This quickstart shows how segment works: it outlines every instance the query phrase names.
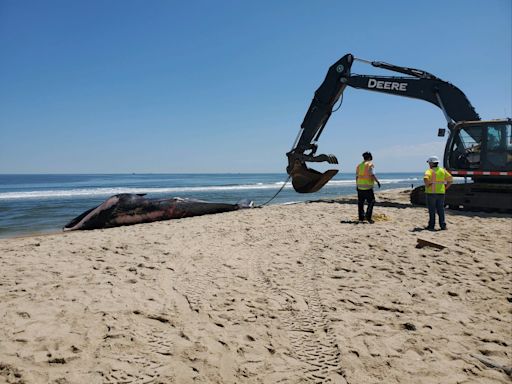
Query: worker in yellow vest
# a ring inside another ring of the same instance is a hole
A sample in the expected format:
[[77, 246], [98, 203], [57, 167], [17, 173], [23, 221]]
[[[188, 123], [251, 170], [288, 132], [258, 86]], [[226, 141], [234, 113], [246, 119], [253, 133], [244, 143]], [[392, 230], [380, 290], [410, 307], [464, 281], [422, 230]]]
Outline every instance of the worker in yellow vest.
[[[363, 160], [356, 168], [356, 182], [358, 198], [358, 210], [359, 222], [362, 223], [366, 220], [368, 223], [373, 224], [374, 222], [372, 218], [373, 207], [375, 203], [375, 198], [373, 189], [375, 181], [380, 189], [381, 185], [374, 173], [373, 157], [369, 151], [362, 154]], [[364, 210], [364, 205], [366, 201], [368, 203], [366, 214]]]
[[443, 168], [438, 166], [439, 160], [437, 156], [430, 156], [427, 161], [429, 165], [429, 169], [425, 171], [424, 178], [426, 202], [429, 214], [429, 220], [427, 229], [433, 231], [435, 228], [435, 223], [436, 211], [439, 218], [439, 223], [441, 230], [446, 230], [447, 228], [445, 220], [444, 203], [445, 205], [445, 193], [452, 183], [452, 176], [448, 171]]

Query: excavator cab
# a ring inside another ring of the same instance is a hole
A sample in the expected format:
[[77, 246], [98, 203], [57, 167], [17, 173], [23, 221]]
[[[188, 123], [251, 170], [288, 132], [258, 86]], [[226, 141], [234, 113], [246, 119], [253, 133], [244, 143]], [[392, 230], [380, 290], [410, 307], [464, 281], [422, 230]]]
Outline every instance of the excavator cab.
[[445, 166], [449, 169], [470, 172], [508, 172], [512, 171], [512, 127], [510, 118], [503, 120], [480, 121], [470, 122], [460, 122], [453, 127], [446, 147], [445, 158]]

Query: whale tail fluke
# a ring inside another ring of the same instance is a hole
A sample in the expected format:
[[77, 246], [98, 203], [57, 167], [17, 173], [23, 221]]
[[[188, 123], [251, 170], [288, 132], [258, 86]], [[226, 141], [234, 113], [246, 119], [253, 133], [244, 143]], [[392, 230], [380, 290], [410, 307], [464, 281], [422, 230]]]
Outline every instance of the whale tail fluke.
[[253, 208], [254, 207], [254, 203], [252, 200], [246, 199], [242, 199], [237, 202], [237, 207], [238, 205], [239, 209]]

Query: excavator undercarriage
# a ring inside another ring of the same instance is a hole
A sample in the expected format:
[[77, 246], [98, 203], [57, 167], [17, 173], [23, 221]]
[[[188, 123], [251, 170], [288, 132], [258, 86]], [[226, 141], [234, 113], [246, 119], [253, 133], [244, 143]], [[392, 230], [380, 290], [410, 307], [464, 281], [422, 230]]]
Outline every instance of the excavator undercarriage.
[[[458, 184], [452, 184], [445, 196], [445, 205], [449, 208], [455, 210], [508, 213], [512, 212], [512, 184], [476, 183], [462, 183]], [[410, 200], [413, 205], [425, 205], [425, 188], [423, 186], [413, 189], [410, 196]]]

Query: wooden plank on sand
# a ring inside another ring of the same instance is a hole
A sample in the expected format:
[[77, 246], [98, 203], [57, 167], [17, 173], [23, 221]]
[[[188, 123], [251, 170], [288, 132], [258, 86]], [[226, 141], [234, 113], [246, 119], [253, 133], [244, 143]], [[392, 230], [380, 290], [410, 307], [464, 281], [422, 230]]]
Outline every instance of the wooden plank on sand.
[[416, 248], [431, 247], [441, 250], [447, 248], [444, 245], [430, 241], [423, 239], [418, 238]]

